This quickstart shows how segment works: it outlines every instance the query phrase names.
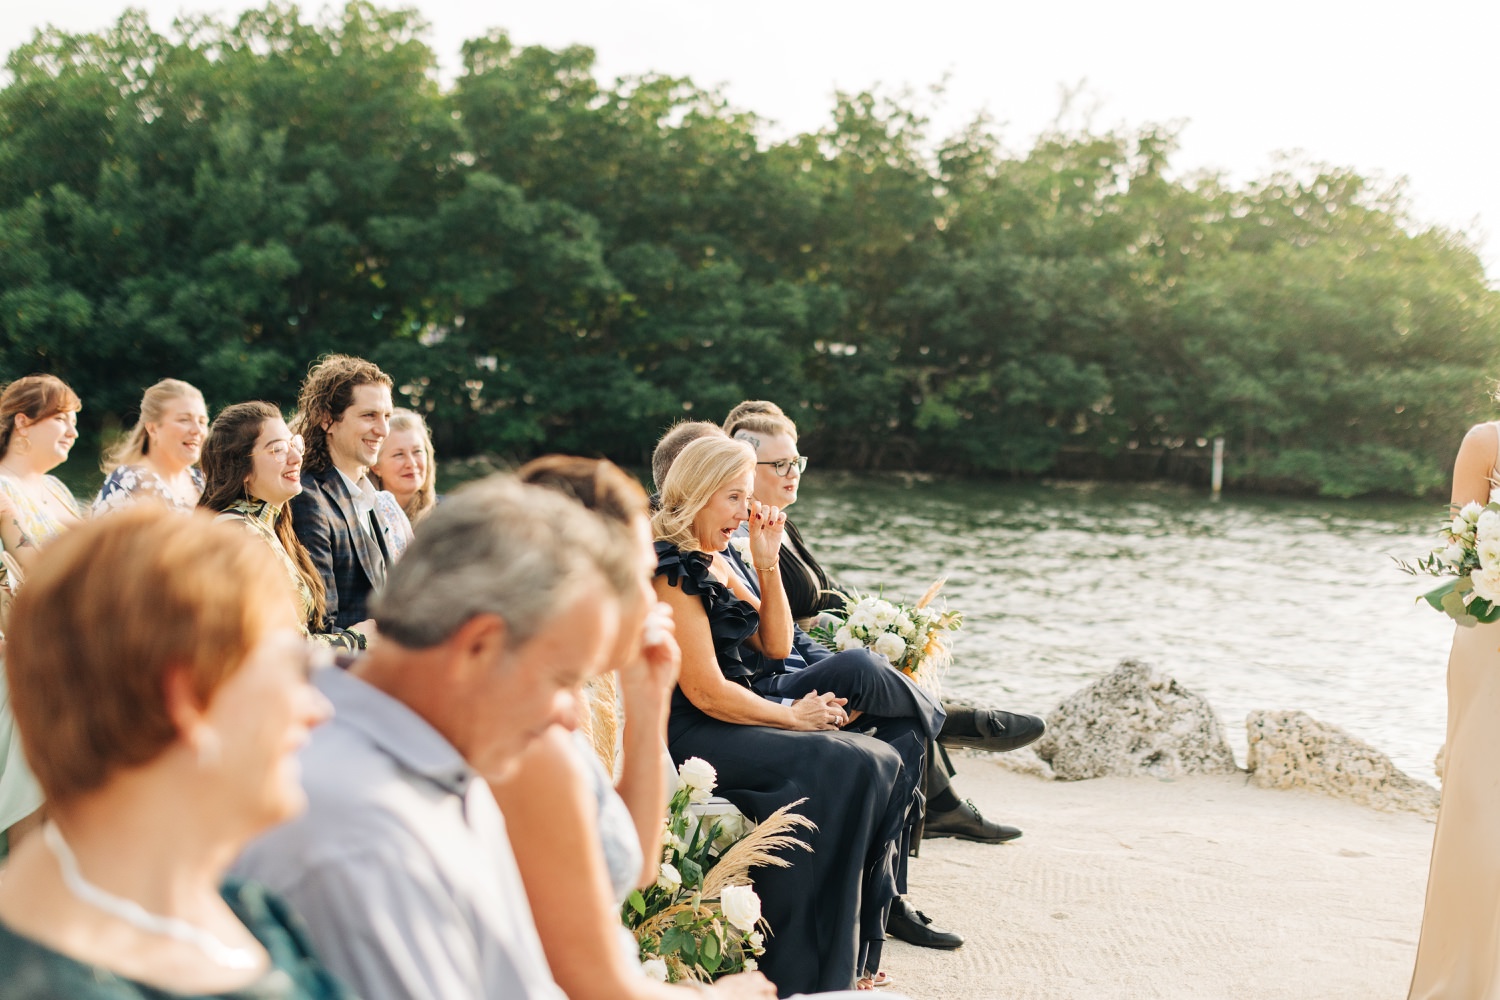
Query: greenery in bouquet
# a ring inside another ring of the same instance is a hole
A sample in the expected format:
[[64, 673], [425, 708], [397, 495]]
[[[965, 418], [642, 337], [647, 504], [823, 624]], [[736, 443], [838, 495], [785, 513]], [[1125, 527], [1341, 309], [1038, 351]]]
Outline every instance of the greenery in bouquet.
[[912, 605], [887, 600], [880, 596], [862, 596], [857, 593], [834, 592], [845, 604], [843, 615], [831, 614], [809, 633], [832, 651], [863, 647], [883, 656], [897, 669], [919, 681], [936, 682], [951, 661], [949, 635], [963, 627], [962, 612], [936, 608], [931, 605], [945, 583], [941, 579], [934, 582], [921, 599]]
[[790, 862], [776, 852], [809, 846], [791, 833], [799, 827], [812, 828], [812, 822], [790, 810], [803, 800], [779, 809], [752, 829], [709, 815], [702, 815], [717, 781], [715, 769], [701, 758], [689, 758], [678, 770], [678, 786], [670, 801], [658, 880], [646, 889], [633, 891], [622, 908], [622, 920], [636, 938], [644, 972], [667, 983], [688, 980], [707, 982], [732, 973], [755, 970], [770, 928], [762, 917], [760, 901], [749, 880], [749, 870], [760, 865], [789, 866]]
[[1483, 505], [1472, 502], [1465, 505], [1439, 528], [1440, 544], [1427, 555], [1412, 562], [1395, 561], [1407, 573], [1454, 577], [1421, 597], [1464, 627], [1500, 620], [1500, 501]]

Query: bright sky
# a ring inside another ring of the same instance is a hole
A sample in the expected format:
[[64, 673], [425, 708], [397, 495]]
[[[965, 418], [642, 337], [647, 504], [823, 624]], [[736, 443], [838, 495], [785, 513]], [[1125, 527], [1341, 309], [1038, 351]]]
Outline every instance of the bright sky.
[[[764, 0], [730, 5], [699, 0], [536, 0], [526, 4], [449, 0], [415, 0], [434, 28], [430, 39], [448, 79], [456, 73], [460, 42], [499, 26], [521, 44], [592, 46], [603, 78], [659, 71], [723, 89], [731, 103], [775, 122], [773, 136], [818, 128], [829, 120], [833, 91], [909, 87], [930, 103], [927, 88], [946, 79], [946, 96], [929, 110], [938, 134], [954, 132], [983, 110], [995, 120], [1006, 148], [1021, 153], [1057, 116], [1063, 88], [1085, 87], [1065, 125], [1133, 129], [1149, 122], [1180, 123], [1180, 150], [1172, 159], [1178, 172], [1214, 168], [1238, 183], [1270, 172], [1283, 152], [1392, 181], [1404, 176], [1414, 219], [1466, 231], [1479, 240], [1493, 280], [1500, 280], [1500, 133], [1496, 121], [1500, 66], [1492, 51], [1500, 32], [1498, 0], [1261, 0], [1252, 4], [1218, 4], [1201, 0], [1030, 0], [861, 0]], [[0, 23], [0, 49], [8, 52], [45, 22], [74, 31], [101, 30], [117, 18], [127, 0], [56, 0], [33, 7], [10, 0]], [[137, 0], [160, 31], [182, 10], [235, 14], [244, 7], [201, 0]]]

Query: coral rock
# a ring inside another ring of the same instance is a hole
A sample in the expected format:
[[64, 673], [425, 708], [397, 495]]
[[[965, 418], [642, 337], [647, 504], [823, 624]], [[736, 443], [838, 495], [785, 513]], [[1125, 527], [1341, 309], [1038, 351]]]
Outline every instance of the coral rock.
[[1269, 788], [1305, 788], [1322, 792], [1387, 811], [1409, 811], [1432, 817], [1436, 815], [1439, 798], [1438, 790], [1405, 774], [1384, 754], [1336, 726], [1322, 723], [1301, 711], [1256, 711], [1247, 715], [1248, 755], [1247, 764], [1255, 784]]
[[1069, 696], [1047, 717], [1047, 733], [1033, 746], [1037, 756], [1048, 763], [1058, 779], [1073, 780], [1113, 775], [1149, 775], [1158, 777], [1235, 772], [1238, 768], [1215, 712], [1205, 699], [1140, 661], [1125, 660], [1111, 674]]

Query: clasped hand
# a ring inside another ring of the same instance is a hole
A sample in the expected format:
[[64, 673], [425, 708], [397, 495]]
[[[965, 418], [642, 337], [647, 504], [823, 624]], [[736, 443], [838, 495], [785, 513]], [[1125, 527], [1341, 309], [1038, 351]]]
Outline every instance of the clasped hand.
[[847, 703], [847, 699], [838, 697], [832, 692], [822, 693], [811, 691], [791, 705], [795, 728], [806, 731], [830, 730], [840, 728], [848, 722], [848, 716], [843, 707]]

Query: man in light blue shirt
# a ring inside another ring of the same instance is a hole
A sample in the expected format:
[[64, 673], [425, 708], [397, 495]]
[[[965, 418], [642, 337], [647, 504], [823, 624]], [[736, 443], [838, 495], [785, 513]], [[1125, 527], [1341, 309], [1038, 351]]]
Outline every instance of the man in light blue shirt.
[[619, 625], [620, 594], [639, 587], [639, 554], [581, 506], [551, 491], [496, 477], [458, 492], [430, 515], [375, 603], [379, 640], [346, 671], [331, 667], [320, 670], [314, 682], [335, 706], [335, 718], [315, 732], [300, 756], [310, 807], [302, 817], [259, 838], [243, 854], [236, 871], [281, 893], [305, 919], [319, 954], [364, 1000], [562, 1000], [552, 980], [490, 784], [507, 776], [528, 744], [551, 724], [578, 725], [574, 689], [603, 665]]

